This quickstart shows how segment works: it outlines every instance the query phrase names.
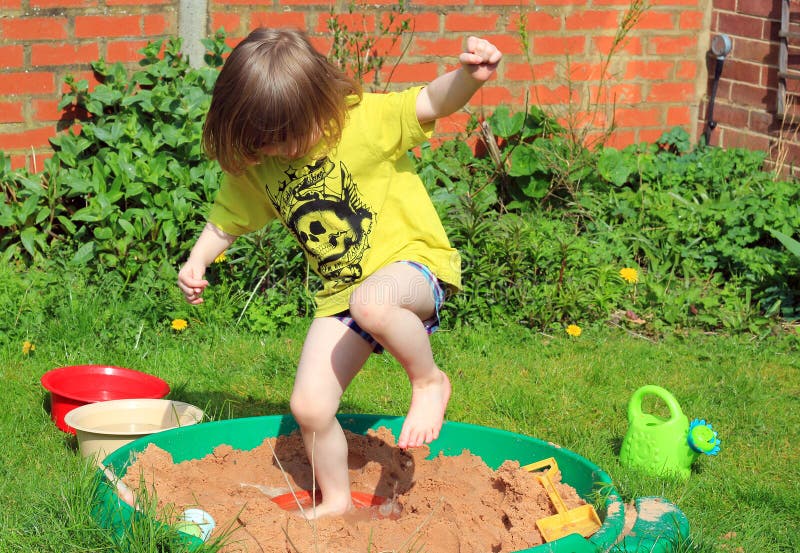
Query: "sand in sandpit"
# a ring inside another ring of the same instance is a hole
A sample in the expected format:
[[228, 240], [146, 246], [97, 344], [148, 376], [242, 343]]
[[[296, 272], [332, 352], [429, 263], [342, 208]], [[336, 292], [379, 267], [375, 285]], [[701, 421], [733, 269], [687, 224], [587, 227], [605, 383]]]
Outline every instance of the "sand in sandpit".
[[[533, 474], [520, 469], [517, 461], [507, 461], [494, 472], [478, 457], [465, 450], [459, 456], [438, 456], [427, 461], [428, 447], [405, 451], [397, 448], [391, 431], [382, 427], [363, 435], [347, 432], [352, 490], [387, 498], [385, 505], [358, 509], [345, 516], [325, 518], [309, 524], [297, 513], [284, 510], [269, 498], [290, 492], [287, 477], [293, 489], [311, 490], [311, 471], [299, 433], [268, 439], [259, 447], [244, 452], [222, 444], [206, 457], [174, 464], [169, 453], [152, 444], [139, 454], [123, 479], [135, 491], [144, 484], [165, 512], [181, 513], [186, 508], [198, 507], [212, 514], [217, 524], [212, 538], [226, 532], [230, 534], [223, 552], [289, 552], [360, 553], [416, 551], [423, 546], [426, 553], [508, 553], [543, 543], [535, 524], [536, 520], [555, 514], [549, 498]], [[570, 486], [561, 483], [558, 474], [556, 486], [569, 509], [585, 503]], [[276, 455], [283, 469], [277, 468]]]

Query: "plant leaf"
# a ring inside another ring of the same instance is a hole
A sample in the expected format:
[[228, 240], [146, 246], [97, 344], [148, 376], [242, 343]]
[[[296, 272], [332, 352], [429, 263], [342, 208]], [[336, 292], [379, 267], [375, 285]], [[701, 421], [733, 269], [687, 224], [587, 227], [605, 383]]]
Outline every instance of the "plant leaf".
[[89, 261], [93, 259], [95, 254], [95, 246], [94, 242], [89, 242], [82, 245], [76, 252], [70, 261], [70, 263], [75, 265], [82, 266], [86, 265]]
[[800, 242], [783, 233], [779, 231], [767, 228], [767, 230], [778, 240], [792, 253], [800, 259]]

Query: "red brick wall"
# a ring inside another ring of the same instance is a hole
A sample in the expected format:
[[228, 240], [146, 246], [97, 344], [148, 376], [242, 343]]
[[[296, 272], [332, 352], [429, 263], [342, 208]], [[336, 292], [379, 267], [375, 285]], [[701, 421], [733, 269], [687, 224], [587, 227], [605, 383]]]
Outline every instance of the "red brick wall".
[[177, 34], [177, 13], [172, 0], [0, 0], [0, 150], [12, 156], [13, 165], [17, 167], [27, 164], [29, 168], [42, 169], [42, 160], [50, 152], [48, 139], [62, 127], [67, 116], [56, 107], [62, 95], [64, 77], [68, 74], [93, 81], [90, 63], [102, 56], [109, 61], [135, 62], [142, 57], [136, 52], [150, 40]]
[[[586, 95], [577, 100], [574, 86], [586, 86], [596, 91], [599, 80], [597, 67], [608, 50], [630, 0], [539, 0], [522, 9], [516, 0], [423, 0], [411, 3], [408, 13], [414, 18], [411, 44], [391, 78], [395, 85], [406, 85], [429, 80], [451, 68], [466, 37], [473, 33], [492, 40], [505, 54], [496, 79], [486, 85], [469, 105], [473, 112], [486, 113], [498, 104], [511, 104], [521, 109], [527, 101], [550, 107], [556, 113], [564, 112], [570, 98], [580, 107], [586, 107]], [[698, 52], [698, 35], [705, 25], [708, 0], [650, 0], [651, 7], [640, 20], [612, 63], [607, 77], [608, 95], [617, 106], [615, 122], [619, 129], [613, 137], [612, 143], [623, 145], [656, 138], [673, 126], [693, 127], [697, 117], [697, 85], [703, 61]], [[330, 9], [311, 0], [287, 0], [277, 4], [271, 1], [211, 0], [211, 29], [224, 27], [234, 42], [258, 25], [292, 25], [306, 28], [318, 38], [318, 47], [325, 52], [329, 39], [326, 23]], [[462, 129], [468, 115], [460, 114], [439, 123], [439, 133]], [[529, 38], [531, 63], [525, 54], [519, 30], [522, 25]], [[384, 6], [391, 7], [393, 2], [385, 0]], [[369, 19], [365, 28], [371, 29]]]
[[[499, 103], [523, 107], [525, 99], [561, 110], [571, 96], [578, 106], [583, 102], [569, 85], [598, 85], [597, 67], [630, 0], [535, 0], [522, 9], [518, 0], [416, 0], [406, 11], [414, 19], [411, 43], [391, 79], [398, 87], [428, 80], [453, 66], [454, 57], [466, 36], [474, 33], [494, 40], [506, 55], [495, 80], [485, 86], [469, 107], [472, 111], [487, 113]], [[64, 75], [91, 76], [89, 62], [101, 55], [112, 61], [136, 62], [138, 49], [147, 41], [176, 35], [178, 0], [0, 0], [0, 150], [12, 154], [15, 166], [32, 165], [35, 153], [37, 169], [49, 150], [47, 139], [55, 133], [62, 115], [57, 111]], [[618, 145], [653, 139], [676, 124], [693, 129], [704, 111], [702, 102], [707, 92], [706, 59], [712, 0], [649, 0], [649, 7], [610, 66], [608, 98], [614, 103], [617, 130], [611, 142]], [[330, 12], [329, 2], [302, 0], [209, 0], [209, 33], [222, 26], [229, 31], [232, 43], [256, 25], [292, 25], [306, 28], [324, 50], [329, 40], [326, 22]], [[755, 7], [776, 3], [759, 0], [715, 0], [714, 21], [718, 26], [723, 4], [735, 12], [737, 2]], [[722, 97], [733, 90], [721, 87], [716, 137], [730, 137]], [[460, 114], [438, 126], [441, 133], [462, 128], [466, 115]], [[518, 29], [522, 21], [530, 43], [530, 60], [525, 54]], [[376, 15], [375, 1], [365, 7], [368, 21]], [[393, 0], [383, 0], [384, 12], [396, 4]], [[347, 2], [341, 2], [339, 11], [346, 11]], [[774, 19], [770, 12], [759, 17]], [[399, 54], [397, 46], [390, 54]]]
[[[777, 109], [779, 33], [782, 0], [714, 0], [710, 29], [712, 34], [727, 34], [732, 39], [732, 50], [723, 63], [713, 115], [718, 127], [711, 133], [711, 143], [725, 147], [741, 147], [768, 151], [773, 160], [778, 156], [780, 147], [786, 149], [786, 164], [800, 164], [800, 141], [797, 134], [797, 125], [800, 121], [800, 112], [794, 113], [796, 123], [792, 124], [792, 114], [783, 119], [776, 116]], [[800, 31], [800, 0], [790, 0], [792, 31]], [[794, 39], [788, 64], [796, 70], [800, 70], [800, 40]], [[699, 133], [705, 127], [708, 103], [707, 96], [701, 106]], [[715, 56], [708, 56], [709, 91], [716, 61]], [[798, 92], [797, 81], [789, 81], [790, 91]]]

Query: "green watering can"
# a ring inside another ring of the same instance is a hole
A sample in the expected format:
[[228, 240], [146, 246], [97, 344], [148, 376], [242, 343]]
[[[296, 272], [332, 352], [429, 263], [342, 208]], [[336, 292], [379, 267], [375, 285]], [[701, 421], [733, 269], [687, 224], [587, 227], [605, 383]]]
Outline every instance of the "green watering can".
[[[720, 451], [720, 441], [711, 424], [702, 419], [695, 419], [690, 423], [672, 394], [665, 389], [654, 385], [646, 385], [635, 391], [628, 405], [628, 416], [629, 428], [621, 446], [620, 461], [625, 466], [637, 468], [644, 472], [655, 476], [676, 475], [687, 480], [690, 475], [692, 464], [700, 454], [715, 455]], [[656, 396], [665, 402], [671, 415], [666, 419], [642, 411], [642, 400], [647, 396]]]

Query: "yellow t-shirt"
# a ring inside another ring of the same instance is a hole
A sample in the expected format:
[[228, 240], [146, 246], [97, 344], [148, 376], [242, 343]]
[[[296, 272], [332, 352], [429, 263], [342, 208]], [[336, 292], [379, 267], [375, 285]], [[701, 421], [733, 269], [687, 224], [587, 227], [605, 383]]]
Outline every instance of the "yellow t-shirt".
[[460, 255], [451, 246], [433, 205], [406, 152], [430, 138], [434, 124], [421, 126], [416, 116], [416, 99], [421, 86], [403, 92], [382, 94], [364, 94], [361, 101], [351, 105], [339, 145], [317, 156], [312, 153], [303, 158], [289, 161], [268, 156], [239, 176], [225, 175], [208, 220], [226, 233], [237, 236], [256, 230], [278, 217], [303, 248], [311, 268], [323, 278], [323, 288], [316, 296], [316, 317], [329, 316], [348, 309], [350, 294], [359, 283], [380, 268], [397, 261], [408, 260], [424, 264], [441, 280], [454, 289], [460, 288]]

